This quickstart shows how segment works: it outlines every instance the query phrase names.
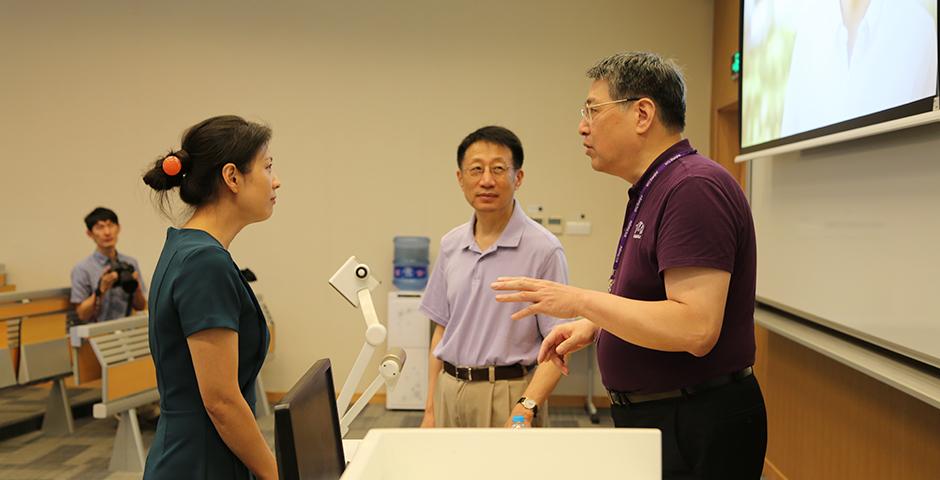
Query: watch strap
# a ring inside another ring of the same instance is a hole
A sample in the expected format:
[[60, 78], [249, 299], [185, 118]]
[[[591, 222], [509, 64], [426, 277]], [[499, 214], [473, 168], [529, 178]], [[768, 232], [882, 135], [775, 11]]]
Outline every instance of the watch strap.
[[[525, 404], [526, 400], [528, 400], [527, 397], [523, 396], [518, 399], [517, 404], [522, 404], [524, 408], [530, 409]], [[534, 402], [532, 402], [533, 406], [530, 410], [533, 412], [533, 417], [536, 417], [538, 414], [538, 405]]]

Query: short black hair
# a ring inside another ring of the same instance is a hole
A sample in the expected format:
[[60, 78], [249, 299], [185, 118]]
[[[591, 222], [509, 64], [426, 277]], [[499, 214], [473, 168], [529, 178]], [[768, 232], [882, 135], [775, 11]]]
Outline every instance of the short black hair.
[[612, 100], [620, 100], [632, 97], [650, 97], [656, 104], [661, 122], [666, 127], [679, 132], [684, 131], [686, 110], [685, 95], [685, 83], [680, 69], [676, 63], [651, 52], [621, 52], [601, 60], [587, 72], [587, 76], [595, 80], [604, 80], [608, 82], [610, 96]]
[[110, 221], [115, 224], [119, 224], [118, 217], [115, 212], [107, 208], [101, 207], [97, 207], [88, 214], [84, 219], [88, 231], [90, 231], [98, 221]]
[[462, 163], [466, 150], [475, 143], [481, 141], [506, 147], [511, 151], [514, 170], [518, 170], [522, 168], [524, 157], [523, 147], [519, 138], [511, 131], [505, 127], [497, 126], [486, 126], [476, 130], [465, 137], [459, 145], [457, 149], [457, 162], [458, 168], [462, 168]]

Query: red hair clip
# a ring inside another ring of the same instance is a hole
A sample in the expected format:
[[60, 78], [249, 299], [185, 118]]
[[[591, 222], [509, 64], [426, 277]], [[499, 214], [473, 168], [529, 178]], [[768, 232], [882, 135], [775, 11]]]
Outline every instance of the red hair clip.
[[162, 168], [165, 173], [169, 176], [174, 176], [178, 174], [182, 169], [182, 165], [180, 160], [176, 155], [172, 155], [167, 157], [163, 161]]

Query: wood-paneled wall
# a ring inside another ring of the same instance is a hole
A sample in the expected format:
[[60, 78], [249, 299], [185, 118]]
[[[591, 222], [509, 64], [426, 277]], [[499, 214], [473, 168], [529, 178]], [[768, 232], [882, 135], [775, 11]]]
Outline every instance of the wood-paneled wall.
[[[902, 392], [787, 339], [758, 327], [756, 374], [762, 386], [768, 411], [768, 445], [764, 477], [770, 479], [940, 479], [940, 411]], [[745, 173], [741, 165], [732, 164], [738, 151], [738, 86], [730, 75], [730, 57], [737, 49], [740, 13], [739, 0], [714, 0], [714, 14], [711, 152], [712, 158], [728, 168], [744, 185]]]
[[756, 370], [763, 389], [768, 412], [769, 442], [764, 476], [769, 479], [940, 479], [940, 410], [847, 366], [843, 365], [783, 337], [759, 328], [757, 335], [759, 356]]
[[713, 35], [711, 122], [711, 144], [710, 157], [730, 171], [743, 186], [745, 181], [746, 170], [743, 165], [734, 163], [734, 157], [739, 153], [738, 126], [738, 81], [732, 77], [730, 69], [732, 56], [738, 48], [739, 11], [738, 0], [715, 0], [715, 7]]

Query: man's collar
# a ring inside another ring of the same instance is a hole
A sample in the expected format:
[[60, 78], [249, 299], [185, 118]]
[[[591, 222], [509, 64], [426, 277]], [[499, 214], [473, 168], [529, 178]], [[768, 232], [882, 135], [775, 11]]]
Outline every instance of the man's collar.
[[[509, 221], [500, 236], [494, 244], [497, 247], [504, 247], [513, 248], [518, 247], [524, 230], [526, 217], [518, 200], [514, 199], [513, 213]], [[460, 245], [462, 249], [470, 249], [479, 253], [482, 253], [477, 246], [474, 236], [474, 228], [476, 220], [475, 212], [472, 216], [464, 235], [463, 241]]]
[[498, 247], [518, 247], [524, 230], [526, 216], [521, 207], [518, 201], [514, 200], [514, 204], [513, 213], [508, 223], [496, 243]]
[[[110, 261], [109, 257], [101, 252], [101, 251], [97, 249], [92, 253], [92, 258], [94, 258], [96, 262], [102, 265], [106, 265]], [[120, 260], [121, 255], [119, 252], [115, 252], [116, 258]]]
[[[883, 19], [883, 11], [885, 2], [882, 0], [871, 0], [858, 26], [860, 32], [864, 29], [870, 29], [875, 28], [879, 25], [879, 21]], [[827, 6], [832, 10], [826, 10], [833, 12], [831, 21], [835, 23], [834, 27], [845, 36], [847, 32], [840, 5], [836, 2]]]
[[865, 27], [869, 30], [875, 29], [879, 26], [879, 22], [883, 17], [882, 11], [884, 7], [884, 2], [881, 0], [870, 0], [870, 2], [862, 21], [859, 26], [860, 30]]
[[650, 164], [637, 182], [630, 187], [629, 192], [632, 195], [638, 192], [655, 170], [663, 163], [673, 156], [679, 153], [693, 150], [688, 139], [682, 139], [671, 146], [662, 153]]
[[93, 254], [92, 256], [98, 264], [107, 264], [109, 260], [107, 256], [102, 253], [101, 251], [96, 249]]

